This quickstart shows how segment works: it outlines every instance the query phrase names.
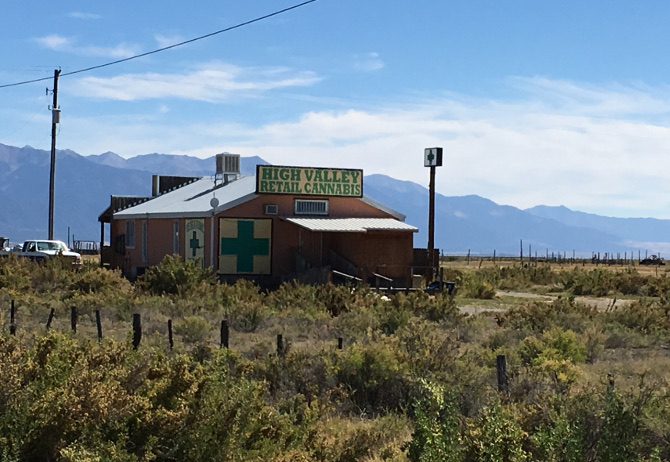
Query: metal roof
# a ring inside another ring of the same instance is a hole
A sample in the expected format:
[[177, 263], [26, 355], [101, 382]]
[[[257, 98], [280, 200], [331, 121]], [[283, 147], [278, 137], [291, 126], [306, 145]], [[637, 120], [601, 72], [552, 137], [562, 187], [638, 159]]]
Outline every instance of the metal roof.
[[401, 231], [417, 232], [418, 228], [393, 218], [313, 218], [315, 217], [305, 218], [289, 217], [285, 220], [312, 231], [323, 232], [355, 232], [364, 233], [371, 230], [378, 230]]
[[212, 211], [211, 201], [215, 196], [220, 203], [213, 212], [219, 213], [256, 197], [255, 190], [256, 185], [255, 176], [245, 176], [225, 184], [218, 183], [215, 187], [213, 178], [206, 177], [164, 193], [145, 202], [114, 213], [115, 219], [190, 217], [201, 217], [211, 215]]
[[[256, 193], [256, 179], [255, 174], [241, 177], [226, 184], [219, 183], [215, 186], [213, 178], [205, 177], [175, 188], [157, 196], [149, 198], [137, 198], [145, 202], [131, 204], [121, 209], [113, 212], [113, 219], [171, 218], [187, 217], [191, 218], [211, 216], [212, 212], [216, 214], [258, 197]], [[368, 225], [367, 229], [400, 229], [393, 223], [399, 223], [404, 226], [403, 230], [414, 232], [418, 229], [402, 223], [404, 215], [364, 195], [360, 200], [397, 218], [383, 219], [364, 219]], [[392, 228], [376, 228], [372, 225], [374, 220], [388, 220], [387, 226]], [[220, 204], [213, 210], [210, 202], [215, 196]], [[299, 220], [327, 220], [323, 218], [302, 218]], [[354, 232], [365, 232], [366, 228], [361, 230], [357, 228]]]

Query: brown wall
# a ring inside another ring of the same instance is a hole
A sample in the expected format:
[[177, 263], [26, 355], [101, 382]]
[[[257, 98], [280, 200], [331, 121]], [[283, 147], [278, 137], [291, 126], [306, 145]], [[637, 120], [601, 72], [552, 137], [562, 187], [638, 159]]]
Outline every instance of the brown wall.
[[[298, 197], [287, 195], [263, 195], [220, 213], [215, 217], [214, 244], [215, 264], [218, 257], [218, 218], [268, 218], [272, 220], [272, 276], [279, 277], [293, 273], [296, 269], [296, 254], [300, 251], [316, 267], [328, 262], [328, 248], [331, 248], [358, 266], [391, 277], [405, 277], [408, 268], [412, 261], [413, 233], [405, 232], [331, 233], [313, 233], [281, 218], [294, 216], [294, 200]], [[114, 252], [114, 240], [117, 235], [125, 234], [125, 220], [112, 220], [110, 240], [113, 254], [112, 267], [121, 268], [125, 274], [134, 277], [137, 273], [137, 267], [145, 267], [158, 264], [165, 255], [172, 254], [173, 246], [173, 219], [148, 219], [148, 257], [146, 262], [142, 262], [142, 219], [135, 220], [136, 225], [135, 236], [136, 244], [134, 249], [127, 248], [124, 256]], [[329, 197], [329, 217], [389, 218], [393, 216], [355, 198]], [[205, 216], [205, 267], [210, 267], [211, 218]], [[185, 221], [182, 217], [180, 221], [180, 256], [184, 258], [185, 246], [183, 241]], [[265, 215], [265, 204], [274, 204], [278, 206], [278, 215]], [[311, 199], [300, 195], [299, 199]]]
[[412, 264], [413, 254], [413, 233], [408, 232], [370, 231], [366, 233], [324, 233], [324, 244], [325, 252], [330, 248], [357, 266], [359, 270], [358, 277], [367, 280], [372, 271], [391, 278], [407, 278], [407, 269]]

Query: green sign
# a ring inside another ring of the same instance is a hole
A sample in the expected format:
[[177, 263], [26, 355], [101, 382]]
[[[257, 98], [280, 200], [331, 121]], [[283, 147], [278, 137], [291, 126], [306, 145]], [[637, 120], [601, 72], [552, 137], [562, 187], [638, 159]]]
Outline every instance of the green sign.
[[200, 260], [201, 267], [204, 268], [204, 244], [205, 240], [204, 235], [204, 219], [188, 219], [185, 223], [185, 234], [184, 238], [185, 258], [191, 260]]
[[256, 194], [283, 194], [321, 196], [363, 197], [363, 171], [359, 169], [339, 169], [317, 168], [258, 165], [256, 179]]
[[221, 218], [219, 222], [220, 245], [219, 260], [219, 273], [226, 274], [271, 274], [271, 251], [272, 219], [247, 219]]

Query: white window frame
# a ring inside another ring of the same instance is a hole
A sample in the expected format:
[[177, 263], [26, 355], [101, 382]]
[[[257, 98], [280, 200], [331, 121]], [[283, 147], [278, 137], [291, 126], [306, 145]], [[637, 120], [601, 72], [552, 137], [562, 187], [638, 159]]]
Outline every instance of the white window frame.
[[294, 211], [295, 215], [316, 215], [325, 216], [329, 215], [329, 200], [314, 200], [296, 199], [294, 202]]
[[127, 248], [134, 249], [136, 244], [135, 235], [135, 220], [125, 220], [125, 247]]

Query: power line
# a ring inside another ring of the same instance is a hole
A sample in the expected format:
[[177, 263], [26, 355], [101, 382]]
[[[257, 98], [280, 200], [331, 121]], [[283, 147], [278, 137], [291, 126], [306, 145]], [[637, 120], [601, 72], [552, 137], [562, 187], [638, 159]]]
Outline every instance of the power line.
[[[264, 20], [269, 18], [298, 8], [318, 0], [308, 0], [299, 4], [250, 20], [204, 35], [178, 43], [151, 51], [129, 57], [94, 66], [60, 74], [61, 77], [90, 71], [151, 55], [198, 41], [207, 38]], [[30, 80], [9, 84], [0, 85], [0, 89], [4, 88], [17, 86], [44, 81], [53, 79], [51, 76], [42, 78]]]

